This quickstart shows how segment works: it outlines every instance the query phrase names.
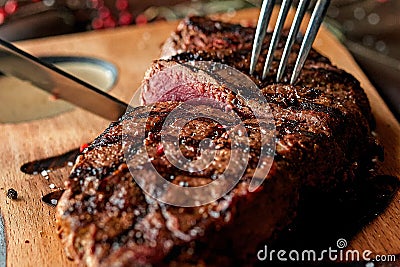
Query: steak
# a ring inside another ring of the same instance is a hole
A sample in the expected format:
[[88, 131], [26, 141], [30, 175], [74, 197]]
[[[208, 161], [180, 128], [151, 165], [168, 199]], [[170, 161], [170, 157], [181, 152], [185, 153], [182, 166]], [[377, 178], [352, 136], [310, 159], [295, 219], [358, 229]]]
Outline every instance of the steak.
[[[96, 266], [250, 266], [255, 262], [258, 247], [279, 239], [279, 233], [294, 220], [299, 200], [304, 197], [303, 190], [329, 191], [340, 185], [351, 185], [353, 180], [365, 178], [380, 148], [371, 133], [373, 121], [367, 97], [354, 77], [332, 65], [329, 60], [312, 50], [296, 85], [273, 82], [277, 64], [274, 60], [270, 78], [260, 81], [262, 58], [255, 75], [249, 76], [259, 87], [260, 91], [267, 101], [275, 121], [276, 148], [274, 154], [261, 155], [260, 151], [265, 144], [261, 136], [259, 124], [264, 121], [268, 124], [268, 116], [255, 118], [243, 103], [243, 99], [232, 91], [228, 84], [219, 84], [211, 79], [196, 78], [188, 81], [193, 76], [190, 70], [175, 76], [158, 76], [163, 70], [195, 60], [221, 62], [237, 69], [248, 75], [250, 53], [254, 29], [198, 17], [184, 19], [162, 48], [164, 59], [155, 61], [147, 73], [143, 82], [142, 102], [146, 105], [129, 111], [118, 121], [113, 123], [78, 156], [67, 184], [67, 188], [57, 206], [58, 232], [70, 258], [84, 265]], [[211, 149], [216, 151], [215, 157], [207, 167], [201, 170], [187, 171], [175, 167], [166, 156], [161, 140], [161, 127], [170, 114], [185, 101], [197, 97], [215, 99], [224, 105], [213, 107], [224, 114], [226, 105], [232, 106], [245, 128], [249, 147], [249, 154], [244, 173], [236, 186], [220, 199], [195, 207], [178, 207], [157, 201], [142, 191], [135, 178], [140, 176], [152, 181], [154, 174], [149, 164], [167, 180], [176, 185], [186, 187], [202, 186], [221, 179], [220, 175], [227, 167], [230, 156], [237, 150], [242, 151], [242, 145], [233, 146], [229, 134], [239, 126], [226, 115], [223, 125], [198, 113], [210, 107], [206, 104], [195, 110], [187, 110], [195, 119], [185, 124], [179, 133], [179, 148], [185, 158], [191, 161], [201, 158], [201, 154]], [[259, 162], [272, 162], [272, 166], [264, 182], [255, 192], [249, 192], [250, 181], [255, 174]], [[143, 125], [145, 134], [123, 131], [126, 125]], [[201, 141], [210, 140], [210, 146], [199, 154]], [[165, 90], [162, 85], [175, 83], [186, 86], [172, 86], [172, 91]], [[127, 135], [133, 141], [124, 146]], [[147, 151], [148, 157], [142, 158], [143, 151]], [[127, 160], [125, 149], [130, 152]], [[281, 43], [276, 57], [282, 49]]]
[[[257, 165], [261, 143], [256, 121], [250, 117], [241, 117], [249, 134], [250, 146], [250, 159], [244, 175], [235, 188], [219, 200], [201, 206], [186, 208], [163, 204], [146, 195], [134, 181], [132, 175], [145, 177], [149, 180], [152, 175], [147, 167], [148, 161], [135, 161], [134, 169], [129, 172], [122, 148], [123, 123], [130, 122], [147, 124], [145, 143], [154, 168], [171, 182], [177, 185], [198, 186], [211, 182], [224, 170], [232, 152], [230, 139], [226, 137], [232, 129], [228, 127], [222, 128], [218, 123], [202, 118], [193, 120], [182, 129], [180, 137], [181, 149], [186, 158], [193, 159], [197, 157], [196, 152], [200, 141], [206, 138], [211, 138], [217, 150], [217, 155], [209, 167], [199, 172], [185, 172], [173, 167], [159, 150], [160, 144], [160, 128], [168, 115], [180, 102], [160, 102], [153, 106], [150, 115], [146, 115], [146, 107], [140, 107], [126, 114], [120, 121], [112, 123], [108, 129], [91, 143], [89, 147], [78, 157], [70, 177], [67, 189], [57, 206], [57, 219], [61, 238], [68, 250], [69, 256], [90, 266], [142, 266], [150, 264], [158, 266], [191, 265], [224, 266], [239, 263], [244, 265], [254, 259], [253, 253], [260, 242], [273, 237], [274, 233], [285, 226], [292, 219], [298, 199], [298, 176], [290, 171], [275, 173], [275, 169], [285, 169], [285, 162], [280, 162], [272, 167], [271, 173], [259, 190], [250, 194], [248, 190], [249, 182]], [[132, 143], [133, 151], [135, 144], [144, 142], [138, 135]], [[237, 254], [236, 259], [230, 256], [232, 252]], [[272, 160], [273, 155], [262, 160]], [[139, 154], [138, 150], [133, 156]]]

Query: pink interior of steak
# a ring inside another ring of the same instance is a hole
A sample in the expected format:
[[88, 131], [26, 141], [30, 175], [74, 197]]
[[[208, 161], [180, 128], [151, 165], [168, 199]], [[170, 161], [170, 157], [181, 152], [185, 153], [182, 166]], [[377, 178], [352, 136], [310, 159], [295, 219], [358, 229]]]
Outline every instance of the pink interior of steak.
[[171, 62], [159, 62], [159, 64], [155, 63], [152, 69], [149, 70], [142, 85], [142, 104], [151, 104], [156, 102], [173, 101], [185, 101], [202, 97], [225, 101], [226, 97], [226, 90], [211, 77], [203, 73], [197, 73], [185, 66]]

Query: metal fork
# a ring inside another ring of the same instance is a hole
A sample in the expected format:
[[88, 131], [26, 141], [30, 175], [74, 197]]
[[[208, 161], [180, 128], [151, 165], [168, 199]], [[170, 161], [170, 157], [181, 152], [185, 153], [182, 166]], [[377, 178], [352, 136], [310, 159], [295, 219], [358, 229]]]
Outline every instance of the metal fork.
[[[330, 3], [330, 0], [318, 0], [313, 11], [303, 39], [301, 45], [291, 77], [290, 84], [294, 84], [298, 77], [308, 55], [324, 17], [327, 9]], [[276, 0], [264, 0], [262, 4], [261, 10], [256, 30], [252, 51], [250, 69], [250, 74], [253, 74], [260, 54], [263, 42], [274, 6]], [[296, 12], [293, 22], [291, 26], [278, 68], [276, 82], [280, 82], [285, 71], [289, 57], [291, 49], [298, 33], [300, 26], [311, 0], [300, 0]], [[271, 39], [262, 75], [262, 79], [264, 80], [268, 74], [271, 67], [274, 52], [280, 38], [283, 26], [293, 0], [283, 0], [281, 6], [273, 33]]]

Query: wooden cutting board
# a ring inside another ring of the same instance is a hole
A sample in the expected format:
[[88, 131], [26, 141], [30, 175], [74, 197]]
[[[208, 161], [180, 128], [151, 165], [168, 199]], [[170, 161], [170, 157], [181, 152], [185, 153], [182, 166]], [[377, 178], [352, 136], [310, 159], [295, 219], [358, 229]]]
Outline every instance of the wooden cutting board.
[[[0, 156], [0, 208], [4, 219], [7, 242], [7, 265], [12, 266], [73, 266], [67, 259], [57, 236], [53, 208], [42, 203], [41, 197], [52, 191], [48, 186], [52, 183], [61, 188], [68, 175], [69, 169], [62, 169], [51, 173], [49, 182], [39, 175], [34, 176], [23, 174], [19, 167], [26, 162], [63, 153], [93, 139], [106, 128], [109, 122], [83, 110], [76, 109], [51, 118], [16, 124], [0, 124], [1, 151]], [[177, 23], [160, 22], [149, 25], [137, 27], [133, 26], [115, 29], [32, 40], [18, 43], [18, 46], [38, 56], [82, 56], [99, 58], [115, 64], [119, 71], [119, 79], [111, 94], [129, 103], [145, 72], [152, 60], [158, 58], [160, 45], [176, 27]], [[400, 177], [400, 126], [367, 78], [357, 65], [347, 50], [325, 29], [321, 29], [314, 47], [331, 59], [333, 63], [348, 71], [358, 78], [368, 95], [377, 123], [377, 134], [385, 149], [385, 160], [380, 167], [380, 172]], [[351, 247], [363, 250], [368, 249], [377, 253], [400, 253], [400, 193], [398, 192], [386, 210], [357, 234], [351, 243]], [[258, 15], [258, 10], [245, 10], [240, 12], [221, 15], [222, 19], [253, 25]], [[17, 189], [19, 196], [18, 200], [11, 200], [6, 197], [6, 190], [11, 187]]]

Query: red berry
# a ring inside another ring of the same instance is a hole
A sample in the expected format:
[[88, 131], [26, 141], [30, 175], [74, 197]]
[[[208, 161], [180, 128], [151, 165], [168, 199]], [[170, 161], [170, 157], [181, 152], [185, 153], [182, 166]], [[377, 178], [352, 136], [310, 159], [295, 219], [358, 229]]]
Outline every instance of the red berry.
[[120, 13], [119, 20], [119, 25], [127, 25], [131, 24], [133, 18], [131, 14], [128, 12], [124, 11]]
[[96, 19], [93, 19], [91, 24], [93, 29], [99, 29], [103, 28], [103, 20], [99, 18], [94, 18]]
[[109, 8], [108, 8], [104, 6], [100, 7], [98, 11], [99, 15], [100, 18], [105, 19], [111, 16], [111, 12], [110, 12]]
[[6, 18], [6, 14], [4, 10], [5, 9], [0, 8], [0, 24], [3, 24]]
[[121, 10], [125, 10], [127, 9], [129, 4], [128, 1], [129, 0], [116, 0], [116, 1], [115, 5], [118, 10], [123, 11]]
[[105, 19], [103, 23], [104, 27], [107, 28], [114, 28], [116, 26], [116, 22], [115, 21], [112, 17], [109, 17]]
[[13, 0], [9, 0], [11, 1], [7, 1], [4, 7], [5, 12], [9, 14], [10, 14], [14, 13], [17, 9], [18, 8], [18, 4], [17, 1]]
[[143, 14], [141, 14], [137, 16], [135, 20], [136, 24], [141, 25], [146, 24], [147, 22], [147, 17]]

